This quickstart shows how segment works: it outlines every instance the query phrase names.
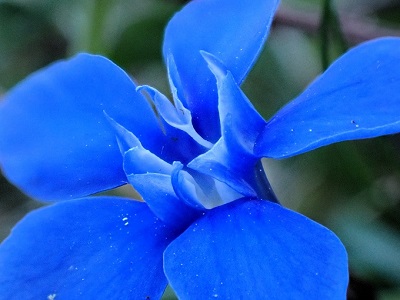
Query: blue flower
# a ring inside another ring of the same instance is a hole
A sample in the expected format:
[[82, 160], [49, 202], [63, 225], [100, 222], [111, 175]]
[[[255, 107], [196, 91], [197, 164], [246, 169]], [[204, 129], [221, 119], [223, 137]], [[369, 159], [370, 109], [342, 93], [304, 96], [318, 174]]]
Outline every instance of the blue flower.
[[[191, 2], [172, 18], [166, 29], [163, 52], [167, 67], [174, 104], [152, 87], [135, 85], [121, 69], [103, 57], [85, 54], [52, 65], [32, 75], [9, 92], [0, 106], [0, 161], [4, 174], [25, 192], [38, 199], [59, 202], [31, 213], [22, 220], [0, 247], [0, 295], [6, 299], [128, 299], [149, 299], [160, 298], [168, 282], [181, 299], [237, 298], [256, 299], [345, 299], [348, 277], [346, 251], [337, 237], [327, 229], [307, 218], [279, 205], [264, 174], [260, 161], [262, 157], [285, 158], [339, 141], [373, 137], [400, 131], [400, 95], [397, 91], [400, 81], [400, 38], [387, 38], [368, 42], [351, 50], [337, 61], [299, 96], [266, 122], [255, 110], [239, 87], [253, 64], [266, 38], [278, 0], [197, 0]], [[146, 202], [116, 197], [84, 196], [126, 184], [133, 185]], [[144, 95], [150, 97], [157, 111], [156, 115]]]

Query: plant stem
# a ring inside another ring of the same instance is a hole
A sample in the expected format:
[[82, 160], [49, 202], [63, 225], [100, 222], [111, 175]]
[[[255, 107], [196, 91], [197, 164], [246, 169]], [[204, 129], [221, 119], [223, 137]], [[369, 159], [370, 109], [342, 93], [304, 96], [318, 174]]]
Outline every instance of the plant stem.
[[110, 8], [114, 1], [110, 0], [92, 0], [91, 3], [88, 14], [88, 27], [86, 41], [86, 47], [88, 52], [100, 54], [106, 54], [107, 48], [103, 40], [104, 36], [104, 28], [107, 15]]

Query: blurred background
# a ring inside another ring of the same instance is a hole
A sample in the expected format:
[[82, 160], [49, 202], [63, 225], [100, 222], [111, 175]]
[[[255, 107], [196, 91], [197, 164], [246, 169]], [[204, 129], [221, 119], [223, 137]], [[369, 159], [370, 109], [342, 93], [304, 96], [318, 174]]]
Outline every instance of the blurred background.
[[[264, 165], [271, 184], [282, 204], [311, 218], [333, 230], [345, 244], [349, 255], [351, 276], [351, 282], [348, 299], [400, 299], [400, 136], [394, 135], [368, 140], [346, 142], [329, 146], [292, 158], [280, 161], [265, 160]], [[161, 49], [164, 27], [173, 14], [187, 1], [167, 0], [26, 0], [0, 1], [0, 96], [30, 73], [56, 60], [68, 57], [82, 51], [103, 54], [111, 59], [132, 75], [139, 84], [150, 84], [169, 95], [167, 76], [161, 57]], [[367, 40], [382, 36], [400, 36], [400, 0], [339, 0], [335, 1], [313, 0], [282, 0], [267, 44], [258, 61], [243, 86], [244, 91], [267, 120], [282, 106], [299, 93], [336, 58], [349, 48]], [[8, 235], [12, 226], [28, 212], [43, 205], [26, 197], [0, 176], [0, 241]], [[174, 298], [169, 293], [166, 298]]]

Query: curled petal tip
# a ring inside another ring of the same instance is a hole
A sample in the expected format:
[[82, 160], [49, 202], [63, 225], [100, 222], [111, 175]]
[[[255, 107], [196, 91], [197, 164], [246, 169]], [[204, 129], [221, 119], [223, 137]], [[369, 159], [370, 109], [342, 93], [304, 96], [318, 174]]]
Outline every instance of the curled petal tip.
[[214, 75], [217, 79], [221, 78], [227, 75], [228, 71], [225, 66], [217, 57], [210, 53], [202, 50], [199, 52], [207, 63], [209, 68]]

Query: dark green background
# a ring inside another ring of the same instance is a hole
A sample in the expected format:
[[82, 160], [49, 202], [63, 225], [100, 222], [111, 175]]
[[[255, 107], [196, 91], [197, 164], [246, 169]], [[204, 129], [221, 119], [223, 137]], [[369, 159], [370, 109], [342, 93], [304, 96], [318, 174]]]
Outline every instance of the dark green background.
[[[353, 141], [334, 145], [282, 161], [265, 160], [265, 168], [276, 194], [284, 205], [302, 213], [330, 228], [341, 238], [348, 251], [352, 277], [349, 299], [400, 299], [400, 136], [388, 136], [371, 140]], [[0, 96], [30, 73], [51, 62], [84, 51], [106, 55], [127, 71], [141, 84], [150, 84], [168, 94], [168, 84], [165, 70], [161, 58], [161, 46], [164, 27], [170, 17], [186, 1], [160, 0], [46, 0], [40, 1], [16, 0], [12, 1], [0, 1]], [[299, 93], [333, 60], [347, 49], [363, 41], [385, 35], [400, 35], [400, 2], [380, 0], [337, 1], [330, 3], [325, 1], [283, 0], [266, 47], [242, 88], [267, 120], [283, 105]], [[43, 204], [29, 199], [0, 177], [0, 240], [7, 236], [12, 226], [26, 213]], [[117, 193], [131, 193], [120, 189]]]

